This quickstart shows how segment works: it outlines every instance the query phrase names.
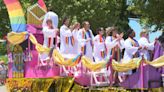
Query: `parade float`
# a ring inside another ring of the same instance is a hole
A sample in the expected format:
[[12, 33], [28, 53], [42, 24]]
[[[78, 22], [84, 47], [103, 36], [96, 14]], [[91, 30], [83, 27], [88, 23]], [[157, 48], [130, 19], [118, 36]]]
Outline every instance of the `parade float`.
[[[162, 83], [162, 73], [158, 72], [158, 68], [162, 69], [164, 58], [164, 56], [158, 57], [152, 61], [147, 61], [143, 58], [141, 59], [135, 58], [129, 61], [129, 63], [119, 63], [116, 61], [111, 59], [107, 59], [98, 63], [93, 62], [81, 54], [77, 55], [64, 55], [60, 53], [57, 49], [53, 49], [47, 48], [43, 46], [43, 38], [42, 27], [41, 25], [43, 20], [46, 13], [46, 8], [45, 3], [39, 0], [35, 5], [31, 6], [27, 9], [27, 15], [25, 15], [19, 2], [19, 0], [3, 0], [7, 8], [10, 20], [12, 32], [8, 33], [7, 37], [8, 71], [8, 78], [6, 82], [7, 87], [10, 92], [64, 92], [70, 92], [97, 91], [106, 92], [110, 91], [115, 92], [129, 91], [134, 90], [134, 91], [141, 90], [156, 89], [161, 91], [163, 86]], [[128, 77], [128, 79], [120, 83], [120, 87], [111, 87], [109, 79], [110, 71], [105, 71], [103, 70], [109, 68], [107, 67], [112, 67], [112, 69], [118, 72], [123, 72], [134, 69], [137, 69], [137, 72]], [[44, 53], [51, 53], [50, 57], [42, 58]]]

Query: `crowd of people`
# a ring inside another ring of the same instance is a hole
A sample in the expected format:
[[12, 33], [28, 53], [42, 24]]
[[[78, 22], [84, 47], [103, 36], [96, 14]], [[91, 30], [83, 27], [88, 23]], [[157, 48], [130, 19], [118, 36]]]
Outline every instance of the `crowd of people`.
[[[68, 54], [73, 54], [75, 55], [82, 54], [94, 62], [100, 62], [107, 59], [111, 58], [121, 63], [128, 63], [128, 61], [134, 58], [140, 58], [145, 57], [143, 58], [147, 60], [151, 60], [153, 59], [152, 55], [154, 48], [154, 44], [158, 41], [150, 42], [149, 39], [149, 32], [147, 29], [143, 29], [140, 34], [140, 38], [138, 41], [134, 39], [135, 35], [135, 31], [132, 29], [127, 30], [128, 39], [123, 39], [124, 34], [123, 33], [119, 33], [117, 27], [109, 27], [105, 28], [101, 27], [96, 29], [97, 34], [98, 35], [94, 36], [90, 27], [90, 25], [89, 21], [84, 21], [81, 25], [78, 21], [72, 25], [69, 24], [70, 20], [69, 18], [65, 17], [63, 20], [62, 25], [59, 30], [57, 27], [58, 25], [58, 16], [54, 14], [51, 14], [49, 14], [53, 12], [48, 12], [46, 16], [47, 16], [43, 22], [44, 46], [51, 48], [55, 47], [57, 49], [61, 52], [59, 53]], [[133, 72], [132, 70], [127, 72], [121, 73], [124, 77], [125, 78], [132, 74]], [[54, 17], [52, 19], [51, 15]], [[54, 21], [55, 18], [57, 22]]]

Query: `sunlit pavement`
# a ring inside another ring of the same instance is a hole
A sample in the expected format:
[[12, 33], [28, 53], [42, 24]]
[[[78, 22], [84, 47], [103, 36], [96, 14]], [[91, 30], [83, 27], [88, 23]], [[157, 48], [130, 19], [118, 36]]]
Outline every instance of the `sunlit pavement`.
[[0, 92], [7, 92], [6, 86], [0, 86]]

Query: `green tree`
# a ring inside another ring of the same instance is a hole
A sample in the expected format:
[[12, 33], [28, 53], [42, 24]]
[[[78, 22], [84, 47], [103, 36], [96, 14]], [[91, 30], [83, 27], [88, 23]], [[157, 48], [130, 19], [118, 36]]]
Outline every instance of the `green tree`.
[[164, 0], [133, 0], [133, 5], [129, 6], [128, 9], [131, 13], [132, 15], [136, 15], [135, 16], [140, 18], [141, 19], [141, 23], [142, 23], [148, 27], [150, 27], [155, 26], [155, 30], [152, 31], [163, 30], [164, 28], [164, 17], [163, 19], [164, 13]]
[[3, 0], [0, 0], [0, 23], [1, 21], [0, 26], [0, 38], [3, 38], [10, 30], [10, 24], [7, 11], [6, 7], [3, 2]]
[[[60, 22], [64, 16], [69, 16], [73, 21], [77, 21], [81, 23], [86, 20], [90, 22], [93, 30], [93, 32], [96, 28], [101, 27], [116, 26], [118, 27], [120, 31], [124, 31], [125, 32], [128, 28], [128, 13], [127, 9], [126, 0], [49, 0], [48, 2], [47, 0], [47, 5], [52, 8], [52, 10], [56, 12], [59, 16], [60, 20]], [[61, 21], [60, 23], [61, 26]]]

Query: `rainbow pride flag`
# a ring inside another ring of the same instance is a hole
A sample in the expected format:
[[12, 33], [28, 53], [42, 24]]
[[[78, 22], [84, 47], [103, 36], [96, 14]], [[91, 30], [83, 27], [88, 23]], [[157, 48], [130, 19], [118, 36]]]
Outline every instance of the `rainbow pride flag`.
[[26, 31], [26, 22], [23, 10], [20, 4], [19, 0], [3, 0], [7, 8], [10, 20], [11, 26], [13, 32], [21, 32]]

